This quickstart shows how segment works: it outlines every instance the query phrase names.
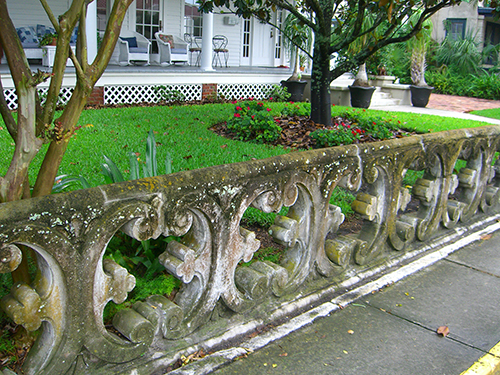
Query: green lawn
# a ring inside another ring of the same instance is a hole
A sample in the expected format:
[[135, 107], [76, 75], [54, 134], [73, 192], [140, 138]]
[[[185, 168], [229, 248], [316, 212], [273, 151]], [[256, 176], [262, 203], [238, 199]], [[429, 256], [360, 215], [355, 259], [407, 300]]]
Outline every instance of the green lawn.
[[[227, 120], [233, 116], [234, 104], [211, 104], [207, 105], [112, 108], [83, 111], [79, 122], [80, 128], [72, 138], [58, 174], [81, 174], [87, 178], [93, 187], [105, 182], [100, 172], [104, 154], [111, 158], [124, 173], [127, 179], [128, 159], [128, 151], [137, 152], [141, 163], [144, 157], [147, 136], [150, 129], [154, 131], [157, 144], [157, 158], [159, 162], [159, 174], [165, 173], [164, 161], [168, 152], [172, 157], [172, 168], [174, 172], [269, 157], [290, 152], [282, 147], [275, 147], [226, 139], [218, 136], [207, 129], [213, 124]], [[435, 132], [444, 130], [487, 125], [485, 123], [417, 114], [356, 109], [337, 106], [333, 108], [333, 116], [348, 111], [354, 111], [362, 116], [373, 117], [381, 117], [403, 128], [415, 130], [419, 132]], [[14, 144], [4, 125], [0, 121], [0, 174], [5, 174], [9, 164]], [[30, 170], [30, 180], [32, 184], [46, 149], [46, 146], [35, 159]], [[277, 116], [284, 107], [284, 103], [265, 103]]]
[[488, 109], [484, 110], [472, 111], [471, 114], [497, 119], [500, 119], [500, 108], [497, 108], [493, 109]]

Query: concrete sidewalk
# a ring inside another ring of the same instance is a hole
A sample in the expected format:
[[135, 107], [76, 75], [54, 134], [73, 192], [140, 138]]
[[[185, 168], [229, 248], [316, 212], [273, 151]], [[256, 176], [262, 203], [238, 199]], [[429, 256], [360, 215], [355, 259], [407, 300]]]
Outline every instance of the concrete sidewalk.
[[[493, 374], [500, 361], [500, 345], [494, 347], [500, 340], [500, 311], [499, 307], [500, 287], [500, 232], [494, 232], [491, 237], [482, 235], [482, 239], [456, 251], [427, 267], [390, 286], [360, 298], [326, 317], [318, 318], [311, 324], [215, 371], [216, 375], [237, 374], [373, 374], [460, 374], [465, 371], [469, 374]], [[436, 332], [439, 327], [448, 327], [449, 333], [445, 338]]]

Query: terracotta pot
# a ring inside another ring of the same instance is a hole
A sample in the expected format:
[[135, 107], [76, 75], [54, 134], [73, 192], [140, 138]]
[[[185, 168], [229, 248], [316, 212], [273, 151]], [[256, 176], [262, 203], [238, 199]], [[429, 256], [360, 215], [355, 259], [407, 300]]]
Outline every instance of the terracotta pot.
[[412, 105], [416, 107], [425, 107], [428, 103], [433, 87], [427, 86], [428, 87], [417, 86], [411, 85], [410, 88]]
[[374, 91], [375, 91], [375, 87], [350, 86], [349, 85], [351, 106], [359, 108], [368, 108], [370, 105], [372, 96]]

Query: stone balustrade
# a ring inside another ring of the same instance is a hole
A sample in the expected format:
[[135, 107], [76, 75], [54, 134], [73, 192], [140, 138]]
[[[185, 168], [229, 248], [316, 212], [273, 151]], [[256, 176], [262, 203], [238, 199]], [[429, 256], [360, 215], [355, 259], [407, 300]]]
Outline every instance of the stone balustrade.
[[[500, 145], [500, 128], [493, 126], [414, 136], [387, 141], [292, 153], [268, 159], [232, 164], [115, 184], [0, 205], [0, 272], [15, 270], [22, 258], [21, 245], [30, 248], [36, 256], [39, 271], [33, 285], [16, 284], [0, 304], [7, 315], [30, 331], [40, 329], [40, 334], [24, 365], [25, 374], [143, 374], [160, 373], [177, 360], [180, 353], [209, 348], [211, 337], [224, 337], [225, 331], [240, 327], [240, 334], [249, 333], [244, 324], [250, 320], [264, 324], [290, 316], [286, 304], [326, 287], [331, 288], [368, 270], [397, 262], [407, 252], [425, 248], [428, 242], [453, 232], [453, 228], [496, 214], [499, 210], [499, 180], [495, 176], [500, 165], [494, 157]], [[103, 310], [108, 302], [123, 303], [135, 285], [135, 277], [113, 261], [103, 257], [110, 239], [119, 231], [141, 241], [164, 236], [175, 236], [159, 257], [159, 262], [183, 284], [173, 301], [155, 294], [114, 315], [112, 329], [103, 325]], [[250, 261], [260, 245], [254, 233], [240, 226], [243, 214], [250, 206], [269, 214], [288, 206], [287, 216], [278, 215], [269, 231], [276, 242], [287, 247], [280, 263], [254, 261], [249, 267], [241, 264]], [[345, 218], [340, 209], [330, 201], [335, 189], [346, 189], [357, 196], [351, 207], [364, 219], [360, 233], [340, 234], [339, 227]], [[410, 172], [418, 176], [414, 184], [404, 179]]]

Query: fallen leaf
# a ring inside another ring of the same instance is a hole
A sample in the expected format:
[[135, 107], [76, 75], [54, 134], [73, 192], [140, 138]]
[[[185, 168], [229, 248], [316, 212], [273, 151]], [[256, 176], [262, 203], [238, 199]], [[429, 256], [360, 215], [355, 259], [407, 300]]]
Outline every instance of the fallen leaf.
[[226, 144], [219, 146], [223, 149], [227, 148], [228, 147], [227, 144]]
[[288, 354], [286, 352], [284, 353], [279, 354], [280, 357], [286, 357]]
[[187, 160], [192, 158], [192, 155], [186, 155], [188, 156], [184, 156], [183, 159]]
[[442, 336], [445, 337], [450, 333], [449, 328], [446, 326], [441, 326], [436, 330], [437, 334]]
[[488, 240], [492, 238], [492, 235], [490, 234], [487, 234], [483, 235], [479, 238], [482, 240]]
[[343, 349], [343, 353], [348, 354], [348, 351], [344, 350]]
[[276, 364], [272, 364], [272, 367], [275, 368], [279, 365]]
[[348, 330], [347, 332], [352, 335], [353, 333], [354, 335], [354, 331], [352, 330]]

